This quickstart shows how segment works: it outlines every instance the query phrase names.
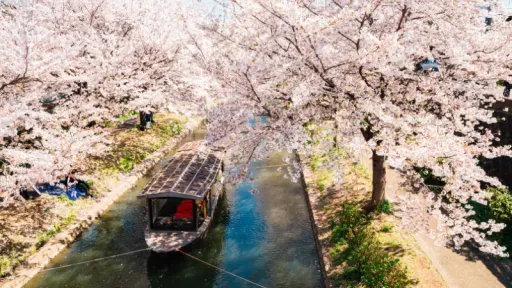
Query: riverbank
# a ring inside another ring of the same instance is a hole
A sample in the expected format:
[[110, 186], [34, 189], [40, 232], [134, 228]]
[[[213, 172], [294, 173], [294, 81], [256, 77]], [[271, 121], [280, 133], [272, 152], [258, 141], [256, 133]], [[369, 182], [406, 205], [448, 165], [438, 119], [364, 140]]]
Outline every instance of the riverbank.
[[[369, 200], [371, 195], [371, 174], [364, 165], [345, 162], [346, 173], [341, 184], [334, 185], [331, 180], [327, 171], [310, 167], [307, 159], [301, 159], [304, 179], [314, 220], [314, 228], [318, 243], [322, 265], [325, 270], [327, 287], [344, 287], [349, 284], [343, 278], [347, 265], [335, 260], [336, 252], [335, 244], [331, 242], [332, 228], [331, 224], [336, 218], [343, 204], [349, 202], [361, 203]], [[448, 287], [446, 283], [427, 256], [416, 242], [413, 236], [398, 227], [397, 219], [391, 215], [383, 214], [376, 215], [371, 224], [374, 237], [383, 244], [385, 251], [400, 260], [400, 264], [407, 267], [408, 275], [414, 282], [414, 287]]]
[[8, 276], [0, 279], [0, 287], [21, 287], [48, 264], [51, 259], [57, 255], [81, 233], [87, 229], [106, 209], [135, 184], [137, 180], [178, 144], [182, 138], [199, 125], [199, 120], [190, 120], [176, 128], [177, 121], [184, 122], [184, 119], [167, 114], [155, 118], [160, 124], [145, 132], [140, 132], [132, 125], [116, 127], [112, 128], [112, 141], [117, 144], [108, 155], [88, 160], [84, 171], [77, 176], [91, 183], [94, 188], [94, 197], [72, 201], [66, 198], [44, 195], [34, 200], [30, 200], [18, 206], [2, 210], [0, 217], [2, 229], [2, 250], [9, 251], [2, 257], [3, 269], [10, 268], [7, 272]]
[[[317, 288], [323, 286], [303, 188], [301, 184], [284, 178], [287, 169], [276, 170], [284, 165], [282, 153], [276, 153], [272, 157], [249, 163], [248, 169], [253, 179], [247, 179], [237, 185], [226, 185], [225, 193], [218, 205], [215, 216], [207, 236], [184, 249], [189, 255], [266, 287], [295, 288]], [[137, 181], [136, 187], [121, 196], [92, 226], [67, 248], [51, 261], [47, 268], [55, 268], [100, 259], [105, 260], [41, 272], [26, 284], [24, 288], [58, 288], [75, 287], [86, 288], [109, 287], [205, 287], [253, 287], [247, 282], [180, 253], [162, 255], [139, 250], [147, 247], [144, 237], [146, 222], [146, 208], [144, 202], [136, 198], [154, 175], [158, 174], [171, 157], [170, 152], [162, 162], [156, 165], [143, 177]], [[199, 128], [182, 140], [182, 143], [203, 139], [206, 131]], [[227, 161], [224, 168], [227, 173], [234, 171], [236, 164]], [[141, 251], [133, 254], [124, 254], [130, 251]], [[108, 256], [123, 254], [120, 258]]]
[[[493, 288], [512, 287], [512, 261], [509, 259], [496, 257], [492, 255], [481, 252], [476, 248], [465, 244], [461, 250], [455, 250], [449, 247], [436, 245], [435, 242], [424, 233], [419, 232], [414, 234], [415, 240], [429, 258], [450, 287], [478, 288], [483, 287]], [[395, 169], [388, 169], [387, 174], [387, 189], [393, 193], [388, 193], [388, 199], [392, 202], [398, 200], [398, 197], [406, 193], [402, 187], [407, 183], [400, 174]], [[432, 228], [436, 227], [437, 223], [434, 218], [430, 216], [430, 224]]]

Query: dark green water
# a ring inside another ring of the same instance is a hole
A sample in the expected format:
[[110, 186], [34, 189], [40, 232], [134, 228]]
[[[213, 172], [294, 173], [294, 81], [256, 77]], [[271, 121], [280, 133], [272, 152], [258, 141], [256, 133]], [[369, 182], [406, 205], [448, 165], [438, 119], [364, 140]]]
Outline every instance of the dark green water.
[[[257, 180], [241, 184], [237, 187], [227, 187], [227, 193], [219, 204], [215, 220], [206, 238], [186, 248], [186, 252], [217, 266], [267, 287], [323, 287], [316, 250], [302, 185], [283, 178], [283, 172], [278, 172], [275, 167], [265, 168], [260, 167], [281, 164], [282, 154], [277, 154], [267, 160], [251, 163], [250, 169]], [[25, 286], [28, 287], [212, 287], [256, 287], [250, 284], [180, 254], [172, 253], [165, 256], [144, 251], [137, 253], [87, 264], [41, 272]], [[73, 244], [52, 261], [48, 268], [71, 264], [140, 249], [147, 248], [144, 240], [145, 216], [144, 203], [135, 198], [153, 174], [165, 165], [169, 155], [151, 170], [145, 178], [141, 179], [133, 189], [121, 197], [110, 210]], [[196, 131], [184, 140], [188, 141], [203, 138], [204, 131]], [[255, 194], [251, 193], [254, 187], [260, 191]]]

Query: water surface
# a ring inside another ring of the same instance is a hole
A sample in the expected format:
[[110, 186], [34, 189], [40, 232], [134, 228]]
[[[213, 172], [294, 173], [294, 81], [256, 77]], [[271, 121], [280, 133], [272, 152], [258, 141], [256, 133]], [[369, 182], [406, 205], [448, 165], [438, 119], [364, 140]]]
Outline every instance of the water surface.
[[[323, 287], [316, 250], [302, 185], [283, 178], [284, 172], [277, 171], [275, 167], [264, 167], [283, 164], [282, 159], [283, 154], [276, 154], [269, 159], [251, 163], [250, 170], [256, 180], [244, 182], [236, 187], [226, 187], [226, 193], [219, 204], [214, 222], [206, 238], [198, 241], [184, 250], [188, 253], [219, 267], [267, 287]], [[92, 263], [41, 272], [25, 286], [28, 287], [191, 287], [256, 287], [251, 284], [219, 271], [181, 254], [175, 253], [163, 255], [145, 251]], [[146, 212], [144, 201], [135, 199], [149, 179], [163, 167], [169, 158], [171, 153], [157, 165], [128, 192], [121, 197], [95, 224], [74, 243], [53, 260], [48, 268], [76, 263], [145, 248], [144, 233]], [[196, 131], [183, 141], [189, 141], [202, 138], [205, 131]]]

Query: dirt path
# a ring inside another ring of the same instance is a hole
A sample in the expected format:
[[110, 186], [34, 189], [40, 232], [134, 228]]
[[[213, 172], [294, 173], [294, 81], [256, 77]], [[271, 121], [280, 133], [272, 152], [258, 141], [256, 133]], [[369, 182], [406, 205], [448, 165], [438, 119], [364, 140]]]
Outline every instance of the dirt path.
[[[473, 261], [469, 260], [463, 255], [455, 253], [450, 248], [436, 246], [432, 240], [423, 234], [417, 234], [414, 236], [419, 245], [431, 260], [434, 265], [443, 277], [450, 287], [471, 288], [479, 288], [484, 287], [489, 288], [506, 287], [487, 267], [480, 259]], [[507, 287], [511, 287], [512, 283], [511, 284]]]
[[[437, 246], [427, 235], [418, 233], [413, 236], [418, 244], [431, 260], [436, 268], [451, 288], [484, 288], [512, 287], [512, 274], [510, 261], [498, 261], [491, 256], [467, 248], [462, 250], [458, 253], [449, 248]], [[386, 189], [388, 198], [392, 203], [398, 190], [400, 194], [400, 176], [396, 171], [389, 169], [386, 176], [387, 184]]]
[[[310, 208], [312, 213], [314, 231], [318, 241], [318, 246], [321, 262], [327, 287], [343, 287], [344, 283], [339, 279], [345, 268], [344, 264], [335, 263], [329, 251], [334, 247], [330, 239], [332, 229], [330, 223], [334, 216], [340, 208], [342, 203], [349, 201], [368, 201], [371, 189], [371, 181], [366, 171], [358, 171], [352, 166], [346, 168], [351, 171], [344, 177], [343, 185], [331, 187], [321, 192], [318, 187], [318, 181], [321, 174], [313, 171], [310, 166], [306, 164], [307, 159], [300, 159]], [[407, 234], [394, 224], [393, 217], [388, 215], [380, 215], [375, 219], [373, 224], [380, 227], [386, 225], [394, 228], [387, 232], [377, 232], [375, 236], [390, 249], [389, 251], [397, 256], [403, 265], [407, 266], [411, 277], [417, 281], [414, 288], [448, 287], [442, 277], [411, 235]]]

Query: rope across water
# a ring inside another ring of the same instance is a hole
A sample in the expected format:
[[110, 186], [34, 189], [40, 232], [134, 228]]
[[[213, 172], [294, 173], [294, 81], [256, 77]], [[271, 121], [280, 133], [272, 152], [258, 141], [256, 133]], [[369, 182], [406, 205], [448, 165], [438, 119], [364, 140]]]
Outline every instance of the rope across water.
[[207, 262], [193, 256], [179, 249], [176, 249], [176, 251], [181, 253], [195, 260], [212, 267], [220, 271], [230, 275], [237, 278], [245, 281], [254, 285], [258, 287], [264, 288], [268, 288], [264, 286], [263, 286], [248, 279], [242, 277], [230, 272], [223, 269], [217, 266], [211, 264]]
[[[150, 250], [150, 248], [144, 248], [123, 253], [95, 259], [91, 260], [84, 261], [76, 263], [49, 268], [41, 270], [41, 272], [55, 270], [80, 265], [96, 262], [128, 255]], [[176, 251], [184, 255], [204, 264], [214, 268], [222, 272], [247, 282], [261, 288], [268, 288], [264, 286], [230, 272], [223, 269], [198, 258], [187, 253], [177, 248]]]

